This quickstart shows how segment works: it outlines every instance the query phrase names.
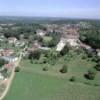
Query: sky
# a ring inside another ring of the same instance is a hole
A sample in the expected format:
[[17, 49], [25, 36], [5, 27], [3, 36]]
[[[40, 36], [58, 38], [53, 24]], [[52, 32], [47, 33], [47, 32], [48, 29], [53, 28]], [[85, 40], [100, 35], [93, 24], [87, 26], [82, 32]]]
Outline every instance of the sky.
[[100, 19], [100, 0], [0, 0], [0, 16], [37, 16], [41, 17], [39, 16], [46, 17], [57, 17], [74, 18], [87, 18]]

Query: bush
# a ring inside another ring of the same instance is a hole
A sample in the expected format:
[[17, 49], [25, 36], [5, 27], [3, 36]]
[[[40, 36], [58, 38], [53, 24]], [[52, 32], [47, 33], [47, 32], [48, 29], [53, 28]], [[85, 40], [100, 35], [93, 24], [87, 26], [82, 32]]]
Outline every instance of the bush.
[[96, 70], [99, 71], [100, 71], [100, 63], [99, 61], [95, 67]]
[[92, 84], [88, 82], [84, 82], [85, 85], [90, 85]]
[[38, 62], [40, 64], [45, 64], [47, 61], [47, 59], [42, 53]]
[[61, 73], [67, 73], [68, 70], [67, 65], [63, 65], [63, 66], [60, 70]]
[[84, 55], [82, 57], [83, 61], [85, 59], [87, 59], [87, 57], [88, 56]]
[[100, 58], [97, 56], [93, 56], [92, 59], [92, 61], [98, 63], [100, 60]]
[[[98, 29], [96, 30], [96, 29], [89, 29], [89, 30], [80, 30], [80, 39], [81, 41], [91, 46], [91, 47], [93, 47], [93, 48], [100, 48], [100, 31]], [[92, 34], [93, 33], [93, 34]], [[91, 34], [92, 34], [92, 35]]]
[[5, 68], [1, 71], [0, 72], [4, 77], [6, 77], [8, 76], [8, 70], [9, 69]]
[[96, 75], [96, 71], [93, 69], [89, 70], [84, 76], [88, 79], [91, 80], [95, 80], [94, 79]]
[[74, 82], [76, 80], [75, 76], [72, 76], [70, 79], [71, 82]]
[[100, 84], [96, 84], [96, 83], [93, 85], [97, 87], [100, 86]]
[[64, 55], [68, 53], [69, 49], [70, 48], [66, 45], [60, 53], [60, 55], [64, 56]]
[[41, 53], [39, 50], [35, 50], [34, 53], [32, 50], [29, 54], [29, 59], [35, 59], [39, 60]]
[[19, 66], [18, 68], [17, 66], [15, 69], [15, 72], [19, 72], [20, 70]]
[[48, 71], [48, 67], [44, 67], [43, 70], [44, 71]]
[[9, 63], [3, 59], [0, 58], [0, 67], [1, 67], [6, 64]]

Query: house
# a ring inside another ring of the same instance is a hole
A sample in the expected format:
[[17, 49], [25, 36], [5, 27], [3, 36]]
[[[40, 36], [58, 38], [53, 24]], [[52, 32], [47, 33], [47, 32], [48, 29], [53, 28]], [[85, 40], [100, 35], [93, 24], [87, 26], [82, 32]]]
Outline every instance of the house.
[[5, 40], [1, 38], [0, 37], [0, 41], [3, 42]]
[[14, 65], [14, 63], [12, 62], [7, 64], [6, 65], [5, 63], [4, 68], [11, 69]]
[[18, 59], [18, 57], [7, 56], [3, 56], [0, 58], [5, 59], [3, 60], [10, 62], [8, 63], [16, 62]]
[[75, 37], [74, 36], [72, 37], [68, 36], [70, 37], [65, 37], [61, 38], [60, 42], [58, 43], [56, 51], [61, 51], [65, 46], [67, 44], [72, 47], [79, 47], [79, 40]]
[[59, 43], [58, 42], [56, 51], [60, 51], [59, 52], [65, 47], [66, 43], [64, 39], [61, 39]]
[[5, 39], [5, 35], [4, 37], [3, 33], [0, 33], [0, 38]]
[[14, 43], [18, 40], [14, 37], [10, 37], [9, 39], [8, 37], [8, 42], [10, 43]]
[[37, 42], [39, 41], [35, 41], [32, 46], [32, 48], [36, 49], [36, 50], [40, 48], [38, 47], [41, 47], [39, 43]]
[[46, 35], [46, 32], [42, 30], [37, 30], [37, 32], [36, 32], [38, 36], [41, 36], [42, 37]]
[[91, 46], [90, 46], [86, 44], [82, 43], [81, 42], [80, 47], [87, 50], [91, 50], [92, 49]]
[[0, 80], [4, 80], [4, 76], [0, 73]]
[[47, 51], [51, 49], [52, 48], [46, 47], [39, 47], [39, 49]]
[[3, 29], [0, 25], [0, 31], [4, 30]]
[[1, 56], [9, 56], [13, 54], [14, 52], [14, 50], [12, 49], [3, 49], [5, 50], [1, 50], [0, 53]]
[[3, 33], [0, 33], [0, 41], [2, 42], [6, 40], [5, 35], [4, 37]]
[[2, 53], [4, 49], [0, 49], [0, 56], [2, 56]]
[[28, 52], [33, 52], [37, 50], [41, 47], [39, 43], [36, 41], [35, 41], [31, 48], [28, 48]]
[[76, 39], [70, 39], [70, 38], [65, 41], [72, 47], [78, 47], [79, 45], [78, 40]]
[[25, 42], [23, 41], [16, 41], [15, 46], [18, 47], [23, 47], [25, 44]]
[[96, 52], [97, 52], [97, 56], [99, 56], [100, 58], [100, 49], [97, 49]]

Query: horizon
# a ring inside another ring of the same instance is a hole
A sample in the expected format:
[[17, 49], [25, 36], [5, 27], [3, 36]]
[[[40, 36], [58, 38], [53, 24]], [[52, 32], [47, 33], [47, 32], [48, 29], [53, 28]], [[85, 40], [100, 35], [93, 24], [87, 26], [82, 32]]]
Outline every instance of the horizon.
[[81, 18], [77, 17], [61, 17], [57, 16], [59, 17], [47, 16], [29, 16], [25, 15], [27, 16], [14, 15], [13, 16], [11, 15], [0, 15], [0, 17], [6, 18], [4, 17], [9, 18], [15, 18], [13, 17], [20, 18], [37, 18], [46, 19], [44, 20], [49, 19], [53, 19], [58, 20], [56, 19], [61, 20], [100, 20], [100, 18], [89, 18], [79, 17]]
[[44, 1], [38, 0], [21, 0], [23, 1], [17, 0], [2, 0], [4, 1], [0, 1], [0, 16], [9, 16], [14, 17], [12, 16], [19, 17], [45, 17], [62, 18], [79, 19], [100, 19], [100, 13], [97, 12], [100, 12], [100, 1], [98, 0], [94, 0], [96, 1], [92, 0], [93, 1], [89, 0], [69, 0], [71, 1], [65, 0], [42, 0]]

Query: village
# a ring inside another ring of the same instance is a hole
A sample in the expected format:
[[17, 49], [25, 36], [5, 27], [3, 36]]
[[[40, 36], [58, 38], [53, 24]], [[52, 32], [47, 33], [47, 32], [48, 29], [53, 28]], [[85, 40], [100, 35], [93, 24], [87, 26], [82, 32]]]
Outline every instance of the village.
[[0, 0], [0, 100], [100, 100], [100, 0]]
[[[37, 50], [48, 51], [53, 50], [53, 49], [57, 52], [61, 52], [64, 48], [66, 45], [72, 49], [79, 50], [79, 49], [83, 49], [90, 52], [90, 53], [94, 54], [99, 57], [100, 57], [100, 48], [96, 49], [93, 49], [90, 45], [83, 43], [80, 39], [80, 35], [79, 30], [81, 25], [79, 24], [82, 23], [81, 24], [86, 27], [84, 24], [86, 24], [81, 22], [79, 23], [77, 24], [64, 24], [60, 25], [54, 24], [43, 24], [41, 25], [47, 29], [45, 30], [41, 29], [37, 29], [36, 32], [36, 39], [31, 40], [31, 42], [30, 43], [30, 39], [17, 39], [17, 38], [13, 36], [14, 37], [8, 37], [8, 38], [4, 36], [4, 33], [0, 33], [0, 59], [6, 61], [6, 63], [4, 65], [0, 66], [0, 87], [3, 87], [1, 88], [0, 89], [0, 95], [2, 98], [3, 91], [4, 93], [7, 87], [11, 83], [9, 83], [11, 79], [12, 73], [15, 72], [19, 71], [19, 67], [20, 63], [23, 58], [31, 53], [33, 53], [37, 51]], [[56, 44], [53, 44], [52, 42], [54, 37], [52, 37], [51, 33], [53, 33], [53, 32], [61, 34]], [[4, 30], [3, 29], [4, 26], [13, 26], [13, 24], [0, 24], [0, 29]], [[91, 27], [91, 25], [87, 25], [87, 29]], [[21, 55], [21, 59], [20, 57]], [[20, 58], [20, 62], [19, 60]], [[17, 66], [16, 64], [17, 62]], [[44, 70], [46, 70], [45, 68]]]

